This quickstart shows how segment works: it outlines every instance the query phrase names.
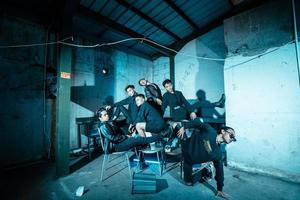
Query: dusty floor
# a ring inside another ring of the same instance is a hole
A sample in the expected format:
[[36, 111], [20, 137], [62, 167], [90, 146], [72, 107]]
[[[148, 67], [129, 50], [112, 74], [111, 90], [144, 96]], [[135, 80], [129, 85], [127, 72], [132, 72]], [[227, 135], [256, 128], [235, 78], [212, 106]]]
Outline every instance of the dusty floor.
[[[129, 173], [119, 158], [115, 160], [110, 164], [117, 164], [118, 167], [109, 169], [106, 173], [107, 178], [104, 182], [100, 183], [100, 168], [103, 156], [101, 156], [86, 165], [68, 176], [59, 179], [55, 178], [55, 165], [47, 163], [22, 169], [4, 174], [4, 178], [1, 178], [2, 186], [1, 184], [2, 195], [1, 199], [43, 199], [59, 200], [62, 199], [110, 199], [114, 200], [121, 199], [153, 199], [157, 200], [192, 199], [217, 199], [214, 194], [215, 190], [215, 181], [212, 180], [207, 183], [197, 183], [191, 187], [184, 185], [180, 178], [180, 166], [172, 168], [169, 164], [167, 172], [164, 172], [163, 176], [157, 176], [158, 192], [154, 194], [147, 194], [131, 195], [131, 182], [129, 178]], [[268, 177], [242, 172], [229, 168], [225, 168], [225, 183], [224, 192], [228, 193], [232, 199], [243, 200], [275, 200], [277, 199], [296, 200], [300, 199], [300, 185]], [[84, 186], [86, 191], [82, 197], [75, 197], [75, 190], [80, 186]], [[151, 167], [145, 170], [150, 173], [155, 173], [155, 168]]]

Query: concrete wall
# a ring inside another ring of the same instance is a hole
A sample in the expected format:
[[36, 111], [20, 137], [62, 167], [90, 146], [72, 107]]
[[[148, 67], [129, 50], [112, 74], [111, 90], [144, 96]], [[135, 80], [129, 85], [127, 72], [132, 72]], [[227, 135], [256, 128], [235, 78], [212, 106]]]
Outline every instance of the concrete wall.
[[[50, 145], [50, 139], [55, 137], [55, 99], [46, 99], [44, 105], [44, 79], [45, 49], [43, 46], [35, 47], [0, 49], [0, 92], [1, 90], [0, 127], [1, 138], [0, 147], [0, 165], [5, 166], [12, 165], [49, 156], [49, 149], [55, 150]], [[77, 148], [77, 129], [75, 121], [76, 117], [86, 117], [93, 116], [96, 109], [103, 105], [111, 104], [126, 97], [124, 89], [127, 84], [134, 84], [139, 92], [143, 92], [143, 90], [137, 83], [140, 78], [144, 77], [153, 82], [153, 62], [133, 55], [107, 48], [96, 49], [78, 48], [73, 48], [72, 57], [72, 79], [71, 98], [70, 105], [71, 109], [70, 126], [70, 148]], [[33, 23], [19, 19], [7, 17], [2, 17], [0, 20], [0, 44], [4, 45], [38, 43], [42, 43], [46, 41], [46, 32], [45, 28]], [[47, 67], [51, 66], [55, 71], [56, 66], [55, 45], [48, 48], [48, 60]], [[75, 43], [89, 44], [89, 41], [83, 41], [77, 37]], [[101, 72], [104, 67], [108, 69], [109, 73], [105, 75]], [[86, 137], [82, 135], [82, 144], [86, 144]], [[50, 33], [50, 41], [55, 41], [55, 38]], [[45, 110], [45, 124], [43, 119], [44, 115]]]
[[131, 84], [135, 86], [137, 92], [140, 93], [144, 93], [144, 89], [140, 86], [139, 87], [138, 82], [141, 78], [145, 78], [149, 80], [149, 81], [153, 81], [153, 62], [150, 60], [144, 59], [134, 55], [129, 54], [119, 51], [114, 51], [113, 56], [113, 61], [115, 68], [115, 76], [114, 80], [116, 85], [116, 89], [114, 94], [115, 100], [115, 101], [119, 101], [127, 97], [127, 94], [124, 89], [127, 85]]
[[[148, 60], [129, 54], [111, 49], [100, 50], [98, 49], [74, 48], [73, 51], [72, 88], [70, 130], [70, 148], [77, 148], [77, 128], [75, 119], [78, 117], [89, 117], [94, 116], [94, 112], [101, 106], [106, 105], [110, 105], [127, 97], [127, 95], [124, 89], [129, 84], [135, 85], [137, 91], [143, 93], [143, 88], [137, 84], [140, 78], [144, 77], [152, 81], [152, 73], [153, 65], [152, 61]], [[85, 136], [81, 136], [83, 146], [87, 143]], [[104, 75], [101, 70], [104, 68], [108, 69], [108, 74]]]
[[[231, 18], [224, 22], [225, 36], [226, 44], [228, 48], [228, 57], [225, 63], [225, 91], [227, 96], [226, 109], [226, 123], [236, 129], [238, 142], [228, 147], [229, 158], [232, 162], [231, 165], [257, 172], [257, 171], [300, 181], [300, 167], [300, 91], [295, 50], [295, 43], [284, 45], [293, 39], [292, 20], [291, 5], [285, 1], [277, 1]], [[269, 53], [265, 55], [257, 58], [256, 56], [262, 53]]]
[[[170, 61], [169, 57], [161, 57], [153, 61], [153, 66], [154, 64], [153, 71], [153, 82], [157, 84], [160, 88], [163, 95], [165, 92], [165, 90], [162, 84], [162, 82], [166, 79], [170, 79]], [[165, 110], [164, 117], [170, 117], [170, 111], [169, 107]]]
[[[224, 32], [223, 25], [198, 38], [190, 42], [181, 49], [180, 52], [182, 54], [177, 54], [175, 58], [175, 83], [176, 89], [182, 91], [187, 99], [197, 99], [197, 94], [199, 94], [199, 90], [203, 90], [206, 94], [206, 100], [213, 102], [217, 101], [221, 96], [224, 92], [224, 76], [223, 71], [224, 61], [213, 61], [194, 58], [193, 56], [201, 56], [215, 58], [225, 58], [225, 51]], [[224, 115], [224, 109], [215, 108], [217, 109], [209, 109], [203, 110], [205, 115], [209, 115], [215, 112], [214, 116]]]
[[153, 69], [153, 82], [157, 84], [160, 88], [163, 94], [165, 91], [165, 90], [162, 84], [162, 82], [166, 79], [170, 79], [170, 61], [169, 57], [161, 57], [153, 61], [154, 68]]
[[[0, 166], [5, 166], [33, 159], [41, 158], [47, 150], [49, 143], [49, 133], [43, 131], [44, 121], [43, 123], [44, 107], [43, 95], [44, 65], [45, 50], [43, 46], [38, 47], [24, 48], [18, 48], [0, 49], [0, 89], [1, 93], [0, 114], [0, 132], [1, 136], [0, 143]], [[22, 20], [6, 17], [0, 19], [0, 44], [5, 45], [46, 42], [46, 32], [43, 27], [38, 26]]]

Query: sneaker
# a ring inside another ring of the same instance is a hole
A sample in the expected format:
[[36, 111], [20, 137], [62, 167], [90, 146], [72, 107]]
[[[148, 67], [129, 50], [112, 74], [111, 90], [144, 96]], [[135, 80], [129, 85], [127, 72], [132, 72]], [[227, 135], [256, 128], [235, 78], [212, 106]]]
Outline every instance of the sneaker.
[[146, 164], [143, 160], [143, 162], [140, 162], [138, 166], [138, 170], [142, 171], [143, 170], [147, 168], [149, 166], [147, 165]]
[[193, 184], [192, 182], [185, 182], [185, 185], [190, 186], [194, 185]]
[[217, 107], [224, 108], [226, 98], [224, 93], [223, 95], [222, 93], [222, 95], [219, 101], [215, 103], [216, 108]]

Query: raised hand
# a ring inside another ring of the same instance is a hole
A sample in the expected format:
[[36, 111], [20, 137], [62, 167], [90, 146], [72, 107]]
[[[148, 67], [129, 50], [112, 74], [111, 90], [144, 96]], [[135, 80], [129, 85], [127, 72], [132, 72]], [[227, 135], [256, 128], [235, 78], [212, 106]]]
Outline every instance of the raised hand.
[[218, 191], [216, 195], [216, 197], [220, 197], [224, 199], [229, 200], [230, 198], [231, 197], [227, 194], [221, 191]]

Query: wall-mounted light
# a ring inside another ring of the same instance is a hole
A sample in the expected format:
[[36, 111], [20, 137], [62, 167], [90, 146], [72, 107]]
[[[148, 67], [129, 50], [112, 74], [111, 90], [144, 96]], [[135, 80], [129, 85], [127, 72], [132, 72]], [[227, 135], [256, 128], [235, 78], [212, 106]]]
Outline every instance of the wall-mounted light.
[[107, 75], [109, 71], [108, 69], [104, 67], [103, 69], [102, 67], [102, 71], [101, 71], [103, 75]]

